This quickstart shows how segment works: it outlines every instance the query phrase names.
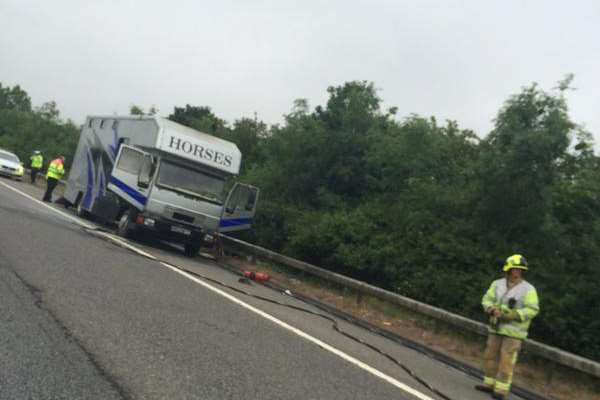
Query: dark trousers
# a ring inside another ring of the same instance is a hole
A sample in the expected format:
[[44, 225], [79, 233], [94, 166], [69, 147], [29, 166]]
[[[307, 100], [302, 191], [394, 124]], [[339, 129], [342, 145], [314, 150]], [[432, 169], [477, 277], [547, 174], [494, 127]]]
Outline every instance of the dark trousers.
[[32, 167], [30, 171], [31, 183], [33, 184], [35, 182], [37, 174], [39, 173], [40, 169], [38, 168], [34, 168]]
[[48, 177], [47, 180], [47, 186], [45, 194], [43, 198], [43, 201], [51, 202], [52, 200], [52, 193], [57, 185], [58, 181], [58, 180], [54, 178]]

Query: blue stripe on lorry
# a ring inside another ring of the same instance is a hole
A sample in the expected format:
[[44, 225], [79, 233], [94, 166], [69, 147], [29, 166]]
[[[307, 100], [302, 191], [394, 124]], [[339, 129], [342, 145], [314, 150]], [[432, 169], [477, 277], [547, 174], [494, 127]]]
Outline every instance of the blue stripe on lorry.
[[134, 189], [115, 177], [111, 175], [110, 182], [120, 189], [139, 203], [143, 205], [147, 204], [147, 198], [142, 194]]
[[252, 220], [252, 218], [240, 218], [238, 219], [233, 219], [221, 220], [219, 226], [222, 227], [230, 227], [251, 224]]

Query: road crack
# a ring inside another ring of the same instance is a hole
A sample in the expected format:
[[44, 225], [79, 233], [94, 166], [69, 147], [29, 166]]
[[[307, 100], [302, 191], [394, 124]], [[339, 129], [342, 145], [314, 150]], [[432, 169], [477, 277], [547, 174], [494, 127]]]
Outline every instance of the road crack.
[[119, 383], [117, 377], [112, 374], [102, 366], [93, 353], [87, 349], [83, 343], [69, 329], [58, 317], [55, 313], [44, 304], [43, 299], [43, 291], [23, 278], [19, 273], [11, 269], [11, 271], [14, 275], [28, 291], [34, 299], [34, 305], [52, 320], [63, 334], [66, 339], [77, 347], [84, 355], [98, 373], [118, 394], [124, 400], [133, 400], [135, 397], [124, 387]]

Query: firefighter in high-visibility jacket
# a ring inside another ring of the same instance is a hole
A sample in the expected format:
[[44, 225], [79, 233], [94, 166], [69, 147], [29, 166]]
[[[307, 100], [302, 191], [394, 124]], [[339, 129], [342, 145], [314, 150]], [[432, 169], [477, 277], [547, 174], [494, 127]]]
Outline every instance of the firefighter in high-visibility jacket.
[[483, 297], [482, 306], [489, 318], [488, 337], [483, 359], [484, 378], [483, 383], [474, 387], [478, 390], [490, 393], [494, 399], [502, 400], [507, 398], [512, 381], [514, 368], [522, 342], [527, 336], [529, 327], [532, 320], [540, 311], [537, 292], [533, 285], [523, 279], [523, 271], [529, 270], [527, 260], [522, 255], [516, 254], [506, 259], [503, 269], [507, 276], [493, 282]]
[[35, 153], [30, 157], [30, 176], [32, 185], [35, 182], [37, 174], [40, 172], [43, 166], [43, 157], [40, 151], [38, 150], [37, 150], [33, 152]]
[[47, 186], [43, 201], [48, 202], [52, 202], [52, 193], [58, 183], [63, 176], [65, 171], [64, 168], [64, 163], [65, 159], [63, 155], [52, 161], [50, 163], [48, 166], [47, 175]]

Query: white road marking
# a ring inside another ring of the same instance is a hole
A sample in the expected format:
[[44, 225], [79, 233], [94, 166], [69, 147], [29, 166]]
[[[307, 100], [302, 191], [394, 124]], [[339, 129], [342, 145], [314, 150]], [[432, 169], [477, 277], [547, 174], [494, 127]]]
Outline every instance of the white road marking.
[[[430, 397], [365, 363], [303, 331], [265, 312], [194, 276], [181, 270], [174, 266], [163, 262], [159, 263], [165, 267], [210, 290], [215, 293], [248, 310], [299, 336], [332, 353], [350, 363], [383, 380], [411, 395], [421, 400], [435, 400]], [[55, 212], [69, 220], [89, 229], [95, 229], [97, 227], [53, 207], [1, 181], [1, 185]], [[128, 243], [120, 238], [105, 232], [97, 231], [96, 233], [110, 240], [153, 260], [157, 260], [155, 256], [140, 249]]]
[[48, 204], [37, 199], [28, 194], [17, 189], [12, 186], [7, 184], [3, 182], [0, 182], [1, 185], [29, 199], [37, 203], [42, 206], [47, 208], [61, 215], [67, 219], [72, 221], [86, 228], [91, 229], [97, 228], [96, 226], [88, 223], [81, 219], [73, 216], [67, 213], [57, 209]]
[[176, 272], [235, 303], [250, 311], [303, 338], [332, 353], [352, 364], [370, 373], [421, 400], [433, 400], [433, 399], [405, 384], [334, 347], [307, 333], [249, 304], [244, 302], [237, 298], [169, 264], [160, 262], [164, 266]]

